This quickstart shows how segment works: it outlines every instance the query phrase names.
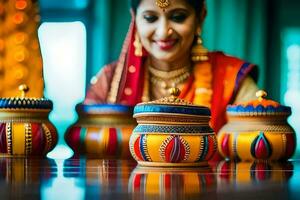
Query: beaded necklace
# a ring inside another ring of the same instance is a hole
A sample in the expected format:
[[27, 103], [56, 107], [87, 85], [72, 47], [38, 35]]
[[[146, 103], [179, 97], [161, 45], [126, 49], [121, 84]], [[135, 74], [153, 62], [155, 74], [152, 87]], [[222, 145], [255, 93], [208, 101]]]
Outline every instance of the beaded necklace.
[[[201, 62], [195, 63], [195, 65], [193, 68], [193, 72], [191, 75], [189, 71], [189, 76], [180, 83], [178, 87], [182, 86], [183, 83], [183, 87], [181, 87], [181, 88], [183, 96], [180, 97], [192, 102], [197, 105], [205, 106], [209, 108], [211, 108], [212, 97], [213, 93], [212, 86], [212, 77], [213, 79], [212, 70], [212, 66], [210, 62], [208, 61], [204, 61], [206, 62]], [[150, 69], [148, 66], [146, 71], [145, 69], [145, 77], [143, 97], [142, 100], [145, 101], [149, 101], [150, 99], [149, 91], [150, 91], [149, 83], [151, 82], [155, 88], [156, 84], [152, 83], [151, 78], [149, 80], [150, 73]], [[193, 80], [191, 84], [187, 83], [186, 82], [189, 77]], [[167, 95], [167, 89], [165, 89], [166, 93], [165, 95]]]
[[149, 73], [150, 77], [150, 80], [151, 84], [155, 86], [157, 90], [161, 91], [160, 92], [163, 96], [167, 96], [169, 92], [168, 93], [169, 88], [175, 87], [179, 87], [179, 85], [183, 83], [190, 75], [190, 67], [184, 67], [174, 70], [168, 72], [156, 69], [150, 66], [148, 66]]

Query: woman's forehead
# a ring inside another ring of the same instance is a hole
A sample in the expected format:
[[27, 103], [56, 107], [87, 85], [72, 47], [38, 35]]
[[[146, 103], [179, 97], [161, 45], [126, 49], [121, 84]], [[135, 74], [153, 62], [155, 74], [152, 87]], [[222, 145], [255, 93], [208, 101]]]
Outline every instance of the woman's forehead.
[[[138, 11], [142, 12], [148, 10], [154, 10], [161, 11], [162, 9], [155, 3], [160, 0], [141, 0], [141, 1], [138, 7], [137, 8]], [[182, 8], [191, 9], [192, 7], [188, 4], [186, 0], [167, 0], [169, 1], [169, 5], [164, 9], [167, 10], [171, 10], [177, 8]]]

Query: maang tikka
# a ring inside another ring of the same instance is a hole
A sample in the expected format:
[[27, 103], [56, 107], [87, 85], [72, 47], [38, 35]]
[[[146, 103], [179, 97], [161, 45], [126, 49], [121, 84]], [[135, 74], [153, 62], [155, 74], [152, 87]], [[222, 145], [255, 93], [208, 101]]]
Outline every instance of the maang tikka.
[[156, 5], [162, 9], [163, 9], [164, 12], [166, 8], [170, 5], [170, 1], [168, 0], [156, 0]]

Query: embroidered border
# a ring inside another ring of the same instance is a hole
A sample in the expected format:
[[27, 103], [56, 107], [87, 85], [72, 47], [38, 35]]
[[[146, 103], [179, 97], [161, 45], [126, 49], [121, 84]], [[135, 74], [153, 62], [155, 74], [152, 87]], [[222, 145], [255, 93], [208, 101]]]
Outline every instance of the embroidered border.
[[133, 131], [133, 132], [150, 133], [148, 132], [169, 133], [213, 133], [213, 130], [208, 126], [160, 126], [154, 125], [150, 124], [152, 125], [138, 125]]

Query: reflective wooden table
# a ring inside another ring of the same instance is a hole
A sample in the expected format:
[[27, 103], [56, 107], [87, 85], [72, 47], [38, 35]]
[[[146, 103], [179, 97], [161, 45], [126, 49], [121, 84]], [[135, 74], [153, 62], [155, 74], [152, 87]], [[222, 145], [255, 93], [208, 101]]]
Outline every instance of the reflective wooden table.
[[294, 160], [283, 163], [268, 163], [264, 162], [248, 163], [221, 162], [213, 163], [208, 167], [204, 168], [187, 168], [183, 169], [161, 168], [144, 168], [137, 166], [135, 161], [118, 160], [76, 159], [61, 160], [41, 159], [7, 158], [0, 158], [0, 199], [115, 199], [225, 199], [300, 199], [300, 160]]

